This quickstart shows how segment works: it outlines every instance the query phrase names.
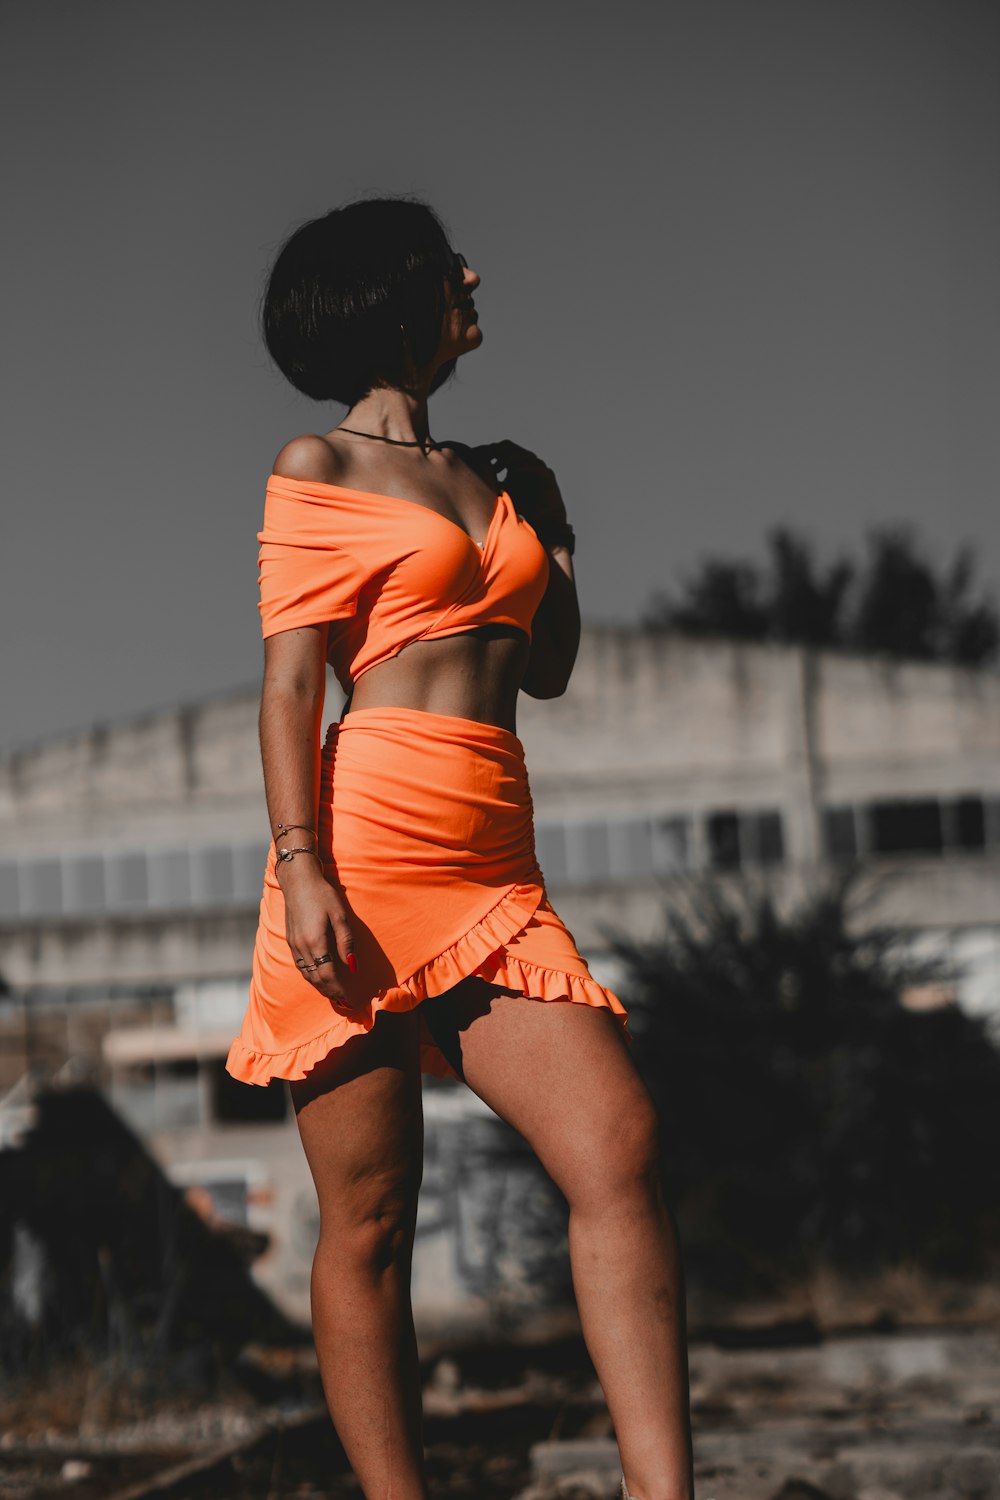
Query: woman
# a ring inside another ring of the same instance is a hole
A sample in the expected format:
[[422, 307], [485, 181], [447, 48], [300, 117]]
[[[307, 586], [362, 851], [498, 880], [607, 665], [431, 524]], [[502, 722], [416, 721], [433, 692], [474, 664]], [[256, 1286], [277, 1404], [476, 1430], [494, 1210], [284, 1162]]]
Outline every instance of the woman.
[[[267, 485], [259, 559], [265, 662], [260, 717], [261, 753], [272, 829], [247, 1013], [226, 1067], [250, 1084], [288, 1078], [300, 1135], [318, 1193], [321, 1225], [311, 1284], [314, 1336], [330, 1416], [369, 1500], [421, 1500], [428, 1494], [423, 1465], [421, 1389], [410, 1299], [410, 1270], [423, 1149], [421, 1073], [457, 1076], [527, 1139], [570, 1204], [569, 1245], [582, 1328], [614, 1422], [623, 1468], [621, 1494], [648, 1500], [689, 1500], [693, 1494], [682, 1276], [671, 1216], [662, 1196], [655, 1109], [631, 1057], [624, 1005], [595, 980], [548, 899], [535, 853], [531, 795], [514, 717], [518, 690], [541, 699], [565, 692], [580, 638], [570, 527], [555, 476], [536, 456], [506, 440], [481, 450], [430, 439], [427, 399], [483, 340], [472, 295], [480, 283], [427, 205], [409, 198], [357, 201], [299, 227], [278, 252], [261, 309], [265, 341], [277, 365], [300, 392], [349, 407], [331, 432], [297, 437], [280, 451]], [[327, 660], [349, 695], [345, 711], [320, 744]]]

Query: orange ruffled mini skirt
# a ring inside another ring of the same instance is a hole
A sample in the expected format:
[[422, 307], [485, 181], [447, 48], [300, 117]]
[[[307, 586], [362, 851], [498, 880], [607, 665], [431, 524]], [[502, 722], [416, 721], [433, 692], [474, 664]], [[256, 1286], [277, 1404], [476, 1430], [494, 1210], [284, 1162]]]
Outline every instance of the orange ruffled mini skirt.
[[[630, 1043], [626, 1010], [618, 996], [595, 980], [570, 933], [549, 903], [535, 849], [533, 808], [522, 742], [511, 730], [469, 719], [399, 706], [354, 709], [328, 728], [322, 752], [318, 825], [319, 847], [325, 875], [343, 892], [354, 937], [356, 973], [337, 960], [337, 971], [350, 1005], [337, 1008], [298, 970], [285, 936], [284, 898], [275, 874], [276, 852], [272, 841], [266, 864], [247, 1011], [226, 1060], [227, 1072], [246, 1083], [265, 1085], [273, 1078], [300, 1079], [330, 1052], [374, 1026], [379, 1010], [408, 1011], [474, 974], [538, 1000], [567, 1000], [613, 1011]], [[420, 1071], [439, 1077], [458, 1077], [421, 1018]]]

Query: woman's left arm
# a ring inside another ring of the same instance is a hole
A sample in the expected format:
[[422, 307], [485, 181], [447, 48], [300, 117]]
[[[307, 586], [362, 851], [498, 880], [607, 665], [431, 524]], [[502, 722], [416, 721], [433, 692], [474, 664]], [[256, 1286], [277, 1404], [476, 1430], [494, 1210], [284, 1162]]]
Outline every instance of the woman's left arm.
[[559, 696], [565, 693], [575, 663], [581, 635], [581, 621], [571, 554], [565, 545], [557, 544], [547, 548], [550, 564], [548, 585], [532, 621], [532, 636], [529, 659], [521, 687], [530, 696], [541, 699]]
[[581, 637], [581, 620], [572, 559], [569, 548], [558, 541], [545, 542], [550, 527], [556, 535], [567, 519], [566, 508], [554, 473], [536, 454], [508, 440], [488, 446], [490, 464], [506, 472], [503, 485], [508, 490], [518, 512], [530, 523], [546, 548], [549, 558], [549, 581], [532, 621], [532, 638], [528, 665], [521, 687], [530, 696], [541, 699], [559, 696], [566, 692], [575, 662]]

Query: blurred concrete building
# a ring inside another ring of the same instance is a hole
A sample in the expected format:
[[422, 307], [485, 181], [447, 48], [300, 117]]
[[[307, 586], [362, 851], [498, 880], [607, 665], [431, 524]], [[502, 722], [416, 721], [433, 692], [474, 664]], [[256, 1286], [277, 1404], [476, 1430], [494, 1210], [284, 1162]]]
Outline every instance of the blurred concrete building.
[[[1000, 674], [947, 666], [613, 628], [586, 629], [570, 690], [559, 700], [520, 699], [517, 725], [528, 759], [541, 865], [554, 902], [600, 981], [616, 986], [621, 975], [607, 950], [609, 930], [654, 937], [678, 878], [695, 871], [766, 870], [777, 892], [792, 902], [831, 863], [853, 858], [894, 875], [865, 917], [910, 929], [914, 946], [949, 958], [953, 999], [970, 1009], [1000, 1017]], [[177, 707], [19, 749], [0, 760], [0, 1092], [0, 1132], [14, 1133], [25, 1106], [26, 1079], [84, 1075], [98, 1081], [178, 1182], [219, 1215], [270, 1230], [275, 1245], [254, 1271], [289, 1310], [308, 1318], [308, 1278], [315, 1223], [312, 1191], [283, 1082], [251, 1089], [226, 1075], [223, 1060], [242, 1019], [269, 835], [257, 739], [257, 684], [215, 701]], [[415, 1306], [425, 1323], [455, 1320], [455, 1288], [476, 1283], [477, 1227], [452, 1204], [463, 1145], [487, 1135], [496, 1118], [458, 1083], [428, 1081], [425, 1088], [428, 1152], [414, 1279]], [[331, 677], [325, 723], [339, 716], [341, 694]], [[470, 1317], [484, 1310], [470, 1293]]]

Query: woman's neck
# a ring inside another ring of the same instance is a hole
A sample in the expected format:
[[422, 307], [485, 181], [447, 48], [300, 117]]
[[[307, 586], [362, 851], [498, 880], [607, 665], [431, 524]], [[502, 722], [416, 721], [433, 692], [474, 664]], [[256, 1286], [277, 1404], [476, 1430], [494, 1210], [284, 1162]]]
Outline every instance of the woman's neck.
[[429, 421], [426, 391], [406, 391], [394, 388], [378, 388], [369, 392], [351, 408], [340, 425], [396, 441], [425, 445], [429, 434]]

